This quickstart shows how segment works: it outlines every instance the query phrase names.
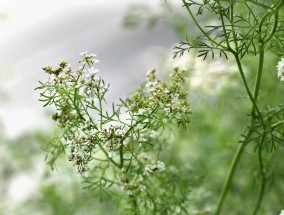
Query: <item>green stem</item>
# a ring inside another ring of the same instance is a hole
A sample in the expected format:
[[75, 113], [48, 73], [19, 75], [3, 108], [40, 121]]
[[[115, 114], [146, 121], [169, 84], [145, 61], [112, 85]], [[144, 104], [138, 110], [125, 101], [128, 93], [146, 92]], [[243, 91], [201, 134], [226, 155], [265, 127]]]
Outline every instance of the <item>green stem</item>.
[[208, 39], [211, 43], [217, 45], [215, 46], [220, 47], [224, 49], [228, 49], [229, 48], [218, 43], [207, 34], [204, 30], [199, 24], [192, 12], [189, 6], [186, 2], [186, 0], [182, 0], [182, 1], [188, 12], [195, 24], [198, 28], [203, 34], [204, 36], [208, 38]]
[[232, 27], [231, 27], [232, 29], [233, 37], [235, 45], [235, 49], [237, 53], [239, 49], [237, 39], [236, 32], [234, 24], [234, 4], [231, 5], [230, 18], [230, 22], [232, 23], [230, 23]]
[[270, 9], [270, 7], [264, 4], [259, 3], [252, 0], [246, 0], [249, 2], [254, 3], [252, 4], [257, 5], [266, 9]]
[[263, 198], [266, 185], [266, 175], [262, 160], [262, 146], [266, 135], [265, 132], [264, 133], [261, 138], [258, 145], [258, 157], [260, 169], [261, 184], [259, 193], [258, 195], [256, 204], [254, 209], [252, 215], [256, 215], [257, 214], [261, 204]]
[[103, 121], [103, 114], [102, 103], [102, 99], [104, 99], [100, 97], [100, 93], [98, 88], [97, 90], [97, 94], [99, 102], [99, 109], [100, 121], [99, 125], [100, 123], [100, 128], [102, 131]]
[[225, 182], [222, 189], [220, 197], [218, 202], [216, 212], [215, 210], [215, 215], [219, 215], [221, 211], [224, 201], [228, 192], [238, 163], [245, 148], [247, 140], [248, 140], [252, 132], [251, 130], [248, 130], [245, 136], [244, 140], [241, 141], [239, 146], [238, 147], [230, 166], [229, 171], [225, 180]]
[[110, 158], [107, 152], [104, 148], [99, 142], [98, 144], [99, 148], [102, 150], [106, 157], [108, 157], [109, 161], [115, 165], [116, 167], [121, 168], [119, 164], [115, 162], [112, 158]]
[[[246, 134], [244, 139], [240, 144], [238, 147], [230, 166], [229, 171], [223, 186], [222, 189], [215, 213], [215, 215], [219, 215], [226, 197], [234, 175], [236, 170], [237, 165], [239, 162], [242, 154], [245, 148], [251, 134], [253, 130], [249, 129]], [[254, 90], [254, 96], [252, 96], [245, 77], [240, 60], [237, 54], [238, 53], [233, 53], [235, 57], [244, 85], [248, 95], [252, 103], [252, 114], [254, 115], [256, 111], [262, 123], [264, 126], [264, 122], [261, 114], [258, 108], [257, 103], [256, 101], [258, 96], [258, 92], [260, 87], [261, 76], [263, 68], [263, 63], [264, 57], [263, 52], [261, 55], [260, 53], [260, 58], [261, 62], [259, 62], [256, 83]], [[251, 120], [251, 125], [253, 125], [255, 121]]]
[[[241, 77], [247, 93], [252, 103], [252, 110], [253, 108], [255, 112], [256, 111], [263, 125], [264, 125], [264, 121], [259, 109], [255, 100], [251, 93], [246, 80], [244, 73], [239, 57], [237, 53], [233, 53], [235, 57], [238, 66], [239, 72], [240, 70]], [[258, 88], [255, 88], [255, 90], [254, 94], [258, 94], [258, 92], [255, 92], [259, 90], [259, 86]], [[258, 69], [258, 71], [261, 71], [261, 73], [258, 73], [258, 75], [261, 75], [263, 69]], [[258, 77], [257, 78], [258, 80]], [[259, 81], [260, 83], [260, 80]]]
[[[264, 60], [264, 48], [262, 45], [260, 48], [259, 58], [258, 67], [257, 76], [255, 84], [254, 93], [254, 98], [253, 96], [255, 103], [257, 103], [258, 95], [260, 87], [260, 83], [261, 81], [263, 68]], [[256, 108], [254, 105], [252, 108], [251, 114], [254, 119], [254, 117]]]
[[275, 12], [274, 23], [273, 27], [271, 31], [267, 37], [266, 39], [265, 37], [264, 44], [266, 43], [272, 38], [276, 31], [278, 24], [278, 19], [279, 17], [278, 10]]

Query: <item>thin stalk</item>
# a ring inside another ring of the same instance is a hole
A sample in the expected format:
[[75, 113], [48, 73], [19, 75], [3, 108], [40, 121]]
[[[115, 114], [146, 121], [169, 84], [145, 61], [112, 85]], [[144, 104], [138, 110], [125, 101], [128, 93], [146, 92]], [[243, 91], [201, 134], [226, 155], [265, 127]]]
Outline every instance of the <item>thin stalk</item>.
[[121, 168], [119, 164], [115, 162], [112, 158], [109, 157], [107, 152], [101, 144], [102, 143], [98, 143], [99, 148], [102, 150], [106, 157], [108, 157], [109, 161], [115, 165], [116, 167]]
[[[258, 65], [257, 76], [255, 84], [254, 93], [254, 98], [253, 96], [255, 103], [257, 103], [258, 95], [260, 87], [260, 83], [261, 81], [263, 68], [264, 60], [264, 47], [262, 46], [260, 47], [259, 58]], [[255, 118], [254, 114], [255, 116], [255, 111], [256, 109], [254, 105], [252, 108], [251, 114], [253, 118], [254, 116]]]
[[234, 156], [230, 166], [229, 171], [225, 180], [225, 182], [222, 188], [222, 189], [219, 200], [218, 201], [217, 208], [214, 214], [217, 215], [219, 215], [221, 211], [223, 204], [228, 192], [234, 175], [236, 170], [237, 165], [245, 148], [247, 140], [248, 140], [252, 132], [251, 130], [248, 130], [243, 141], [241, 141]]
[[236, 34], [234, 22], [234, 4], [231, 5], [230, 18], [230, 22], [232, 23], [230, 23], [232, 27], [231, 26], [233, 35], [235, 45], [235, 49], [237, 53], [239, 49], [239, 48], [238, 46]]
[[270, 7], [264, 4], [259, 3], [251, 0], [246, 0], [249, 2], [254, 3], [252, 4], [257, 5], [266, 9], [270, 9]]
[[[264, 126], [264, 121], [259, 109], [255, 100], [254, 99], [254, 98], [251, 93], [246, 80], [244, 73], [239, 57], [237, 53], [234, 53], [235, 59], [237, 63], [239, 71], [240, 71], [241, 77], [247, 93], [252, 103], [252, 108], [254, 108], [258, 115], [260, 120], [261, 120], [261, 121]], [[259, 89], [260, 88], [255, 88], [255, 91], [257, 90], [258, 91]], [[258, 92], [253, 92], [255, 93], [253, 94], [258, 94]], [[262, 69], [257, 69], [260, 71], [262, 71]], [[260, 75], [261, 75], [261, 73], [257, 74]], [[257, 78], [258, 80], [258, 77]]]
[[207, 34], [204, 30], [199, 24], [192, 12], [190, 8], [186, 2], [185, 0], [182, 0], [188, 12], [195, 24], [198, 28], [203, 34], [204, 36], [208, 38], [208, 39], [211, 43], [216, 45], [218, 48], [218, 46], [224, 49], [228, 49], [229, 48], [218, 43]]
[[99, 103], [99, 107], [100, 121], [100, 128], [102, 131], [103, 119], [103, 114], [102, 103], [102, 99], [104, 98], [100, 97], [100, 93], [98, 88], [97, 90], [97, 92]]
[[[252, 129], [249, 129], [245, 135], [245, 137], [243, 141], [241, 141], [239, 146], [238, 147], [230, 166], [229, 171], [226, 178], [223, 186], [222, 189], [215, 213], [215, 215], [219, 215], [226, 197], [234, 175], [242, 154], [245, 148], [249, 138], [252, 133]], [[263, 125], [264, 125], [264, 122], [261, 114], [259, 110], [255, 99], [254, 98], [257, 97], [260, 85], [262, 71], [263, 69], [263, 62], [259, 63], [258, 68], [257, 79], [256, 84], [254, 90], [254, 97], [252, 95], [248, 86], [242, 67], [240, 60], [237, 54], [238, 53], [233, 53], [235, 57], [244, 85], [248, 95], [252, 103], [252, 110], [253, 108], [252, 114], [254, 115], [256, 110]], [[251, 125], [253, 125], [255, 121], [251, 120]], [[259, 58], [264, 60], [263, 56]]]
[[221, 23], [222, 21], [222, 26], [224, 33], [224, 35], [228, 49], [231, 50], [231, 48], [228, 37], [225, 26], [223, 14], [221, 13], [220, 12]]
[[266, 174], [264, 168], [264, 166], [262, 160], [262, 146], [266, 135], [265, 132], [264, 133], [261, 138], [258, 145], [258, 157], [260, 169], [261, 184], [259, 193], [257, 199], [257, 203], [256, 201], [255, 207], [253, 211], [252, 215], [256, 215], [258, 213], [261, 203], [263, 199], [265, 189], [266, 185]]
[[273, 27], [271, 31], [267, 37], [266, 39], [265, 37], [264, 43], [266, 43], [272, 38], [276, 31], [278, 24], [278, 19], [279, 17], [278, 10], [275, 12], [274, 23]]

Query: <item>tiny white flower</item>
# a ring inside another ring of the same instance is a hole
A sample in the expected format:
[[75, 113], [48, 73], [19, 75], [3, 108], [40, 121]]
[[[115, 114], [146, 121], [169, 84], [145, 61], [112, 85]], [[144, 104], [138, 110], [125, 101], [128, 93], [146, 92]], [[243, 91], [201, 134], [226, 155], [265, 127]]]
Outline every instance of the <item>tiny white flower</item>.
[[167, 107], [168, 108], [164, 108], [164, 110], [168, 113], [170, 113], [171, 109]]
[[90, 77], [91, 75], [92, 77], [96, 75], [97, 74], [99, 70], [94, 68], [95, 67], [90, 67], [92, 68], [88, 69], [88, 72], [90, 73]]
[[82, 75], [85, 71], [83, 67], [81, 65], [76, 71], [76, 72], [78, 75]]
[[181, 115], [182, 114], [178, 113], [175, 115], [176, 119], [181, 119]]
[[151, 166], [147, 165], [146, 165], [144, 169], [144, 171], [143, 175], [149, 176], [147, 175], [149, 175], [149, 173], [153, 172]]
[[89, 51], [85, 51], [80, 53], [81, 56], [85, 56], [88, 52]]
[[284, 210], [281, 210], [280, 214], [278, 215], [284, 215]]
[[[101, 61], [98, 59], [93, 59], [92, 62], [95, 63], [99, 63]], [[94, 56], [96, 56], [95, 54]]]
[[146, 186], [142, 185], [139, 185], [138, 189], [142, 192], [144, 192], [146, 190]]
[[277, 66], [276, 67], [278, 71], [278, 79], [279, 77], [280, 81], [284, 81], [284, 58], [280, 58], [282, 59], [279, 61]]
[[170, 92], [167, 88], [166, 90], [165, 88], [164, 93], [169, 94]]
[[143, 176], [141, 175], [138, 176], [138, 181], [141, 182], [143, 181]]
[[111, 150], [110, 149], [108, 156], [111, 158], [114, 156], [114, 152]]
[[152, 82], [149, 82], [149, 81], [145, 84], [145, 88], [150, 88], [152, 86]]
[[183, 113], [187, 113], [187, 107], [185, 106], [184, 105], [181, 109], [181, 110]]
[[148, 155], [145, 153], [143, 152], [137, 156], [137, 158], [140, 162], [144, 163], [143, 162], [149, 159]]
[[157, 165], [156, 165], [159, 171], [164, 171], [165, 169], [165, 164], [163, 162], [159, 161], [157, 161]]

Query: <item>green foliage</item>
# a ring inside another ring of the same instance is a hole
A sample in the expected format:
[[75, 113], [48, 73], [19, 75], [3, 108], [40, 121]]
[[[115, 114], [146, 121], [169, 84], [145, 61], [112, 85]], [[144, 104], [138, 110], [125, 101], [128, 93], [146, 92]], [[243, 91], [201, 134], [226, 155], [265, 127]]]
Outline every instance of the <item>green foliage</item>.
[[[283, 22], [279, 15], [279, 10], [282, 4], [282, 1], [272, 1], [273, 6], [260, 3], [256, 1], [239, 0], [235, 1], [215, 1], [205, 0], [201, 3], [192, 0], [186, 1], [183, 2], [197, 27], [203, 33], [191, 42], [189, 40], [183, 41], [176, 47], [177, 51], [174, 53], [174, 57], [183, 55], [183, 53], [192, 49], [198, 49], [199, 57], [207, 58], [210, 55], [213, 59], [217, 52], [218, 55], [227, 57], [227, 53], [237, 54], [241, 59], [247, 54], [257, 55], [259, 51], [264, 45], [277, 52], [282, 52], [283, 42], [283, 35], [282, 31], [283, 27]], [[212, 26], [212, 24], [202, 27], [197, 20], [197, 17], [203, 16], [208, 13], [214, 15], [214, 21]], [[192, 10], [197, 10], [196, 15], [193, 14]]]

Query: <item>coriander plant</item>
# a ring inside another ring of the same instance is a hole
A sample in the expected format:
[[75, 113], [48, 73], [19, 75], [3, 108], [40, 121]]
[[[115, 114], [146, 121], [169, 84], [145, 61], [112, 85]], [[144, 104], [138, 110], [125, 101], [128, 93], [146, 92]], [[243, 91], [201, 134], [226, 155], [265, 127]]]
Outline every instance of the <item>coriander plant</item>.
[[[56, 106], [56, 112], [50, 117], [56, 121], [61, 129], [59, 135], [54, 139], [49, 162], [53, 167], [55, 160], [59, 154], [65, 153], [70, 161], [76, 166], [78, 173], [83, 174], [85, 178], [86, 188], [93, 188], [101, 193], [123, 192], [128, 195], [132, 208], [129, 214], [146, 214], [150, 211], [155, 214], [173, 213], [177, 211], [187, 211], [183, 205], [189, 190], [187, 185], [182, 185], [183, 178], [179, 179], [172, 183], [172, 177], [177, 177], [176, 169], [167, 165], [163, 160], [163, 152], [167, 147], [167, 141], [173, 137], [172, 126], [177, 126], [186, 129], [190, 124], [190, 109], [185, 82], [185, 72], [176, 67], [171, 74], [171, 81], [167, 83], [156, 78], [156, 70], [150, 70], [147, 74], [147, 83], [142, 85], [140, 89], [132, 93], [128, 99], [121, 99], [119, 105], [112, 104], [112, 111], [105, 110], [105, 96], [109, 88], [102, 78], [97, 75], [98, 69], [94, 67], [97, 62], [96, 55], [83, 52], [79, 62], [81, 66], [74, 71], [66, 60], [61, 61], [58, 67], [47, 66], [42, 69], [51, 76], [46, 83], [41, 82], [37, 89], [42, 90], [40, 100], [44, 102], [44, 106], [51, 105]], [[178, 198], [168, 198], [172, 193], [165, 193], [172, 190], [177, 193]], [[181, 191], [175, 190], [182, 184]], [[156, 199], [157, 193], [162, 194]]]
[[[186, 81], [188, 74], [186, 69], [174, 68], [170, 75], [171, 79], [168, 83], [157, 78], [155, 68], [147, 73], [147, 82], [125, 99], [120, 99], [120, 104], [111, 104], [111, 110], [107, 109], [105, 96], [110, 86], [97, 74], [98, 70], [95, 66], [98, 61], [96, 55], [83, 52], [79, 62], [81, 66], [74, 70], [65, 59], [56, 67], [47, 66], [42, 69], [50, 76], [46, 82], [41, 82], [38, 88], [44, 106], [52, 105], [57, 110], [52, 116], [60, 128], [58, 134], [51, 143], [47, 160], [53, 169], [56, 159], [64, 153], [83, 177], [85, 187], [96, 191], [102, 197], [108, 195], [115, 199], [120, 206], [123, 200], [127, 206], [117, 210], [123, 214], [207, 214], [211, 211], [189, 211], [190, 193], [195, 186], [194, 177], [189, 178], [185, 172], [190, 171], [174, 153], [179, 129], [186, 130], [191, 122], [191, 109], [188, 97], [188, 89]], [[232, 186], [235, 173], [246, 149], [253, 151], [252, 158], [257, 160], [258, 168], [256, 185], [258, 190], [250, 210], [246, 214], [258, 214], [261, 210], [265, 195], [273, 181], [273, 177], [278, 174], [272, 166], [276, 154], [283, 147], [284, 131], [284, 106], [280, 104], [276, 106], [265, 102], [259, 95], [263, 87], [263, 73], [269, 73], [264, 66], [268, 55], [274, 55], [280, 59], [283, 53], [284, 41], [283, 29], [284, 25], [283, 8], [284, 0], [263, 1], [259, 0], [181, 0], [183, 6], [196, 28], [201, 34], [195, 37], [190, 35], [176, 46], [173, 57], [177, 58], [192, 50], [197, 50], [197, 56], [204, 59], [220, 57], [233, 59], [238, 69], [240, 79], [250, 103], [250, 110], [234, 156], [229, 167], [227, 176], [213, 210], [215, 215], [222, 214], [224, 204]], [[245, 71], [244, 59], [251, 56], [257, 57], [258, 62], [253, 71]], [[278, 70], [279, 81], [284, 81], [284, 57], [273, 70]], [[208, 14], [213, 22], [207, 26], [204, 21]], [[247, 161], [246, 166], [253, 165]]]

